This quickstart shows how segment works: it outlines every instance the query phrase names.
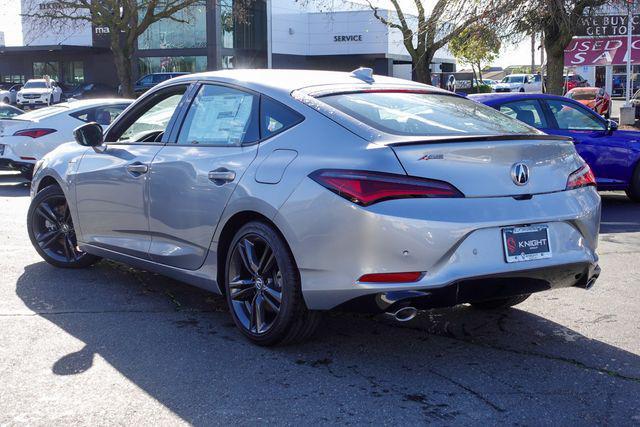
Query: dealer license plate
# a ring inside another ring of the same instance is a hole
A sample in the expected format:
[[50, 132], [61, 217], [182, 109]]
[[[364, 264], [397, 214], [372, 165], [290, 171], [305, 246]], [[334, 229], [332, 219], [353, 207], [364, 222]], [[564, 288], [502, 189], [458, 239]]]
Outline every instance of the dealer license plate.
[[509, 227], [502, 230], [504, 249], [506, 262], [510, 263], [549, 258], [552, 256], [548, 233], [548, 226], [544, 225], [535, 225], [537, 226], [517, 227]]

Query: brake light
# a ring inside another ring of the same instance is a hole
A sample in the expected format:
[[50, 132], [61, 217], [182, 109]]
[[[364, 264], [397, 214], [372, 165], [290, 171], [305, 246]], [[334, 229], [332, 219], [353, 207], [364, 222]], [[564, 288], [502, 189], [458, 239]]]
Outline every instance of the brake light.
[[344, 198], [362, 206], [367, 206], [384, 200], [404, 198], [446, 198], [465, 197], [462, 193], [452, 185], [442, 181], [388, 173], [354, 170], [342, 170], [322, 169], [312, 173], [308, 176], [321, 185]]
[[42, 128], [33, 128], [31, 129], [26, 129], [17, 131], [12, 135], [17, 136], [24, 136], [33, 138], [37, 138], [56, 132], [56, 129]]
[[362, 276], [358, 279], [358, 282], [375, 283], [404, 283], [417, 282], [422, 277], [423, 273], [421, 272], [403, 272], [399, 273], [382, 273], [366, 274]]
[[585, 164], [577, 170], [570, 174], [567, 183], [566, 190], [569, 190], [589, 186], [596, 186], [596, 180], [594, 175], [592, 171], [588, 165]]

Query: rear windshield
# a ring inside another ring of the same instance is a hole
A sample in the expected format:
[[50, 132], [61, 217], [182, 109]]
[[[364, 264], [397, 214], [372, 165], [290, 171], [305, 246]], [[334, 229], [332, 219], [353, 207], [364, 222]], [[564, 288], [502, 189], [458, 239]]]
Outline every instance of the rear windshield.
[[597, 93], [597, 91], [581, 91], [577, 92], [573, 92], [568, 96], [572, 99], [577, 100], [592, 100], [596, 97]]
[[388, 92], [358, 92], [325, 96], [320, 99], [333, 107], [358, 120], [376, 129], [390, 134], [416, 136], [451, 136], [474, 135], [531, 134], [540, 134], [536, 129], [503, 114], [492, 108], [465, 98], [451, 95], [426, 93]]
[[59, 106], [51, 106], [39, 109], [30, 111], [20, 115], [19, 118], [23, 120], [31, 120], [38, 119], [53, 115], [67, 110], [69, 107]]

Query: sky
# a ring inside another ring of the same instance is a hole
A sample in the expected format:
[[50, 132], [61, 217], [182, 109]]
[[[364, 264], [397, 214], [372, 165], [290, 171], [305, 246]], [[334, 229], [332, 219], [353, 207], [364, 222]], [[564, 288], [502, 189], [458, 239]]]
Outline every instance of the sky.
[[[0, 31], [4, 32], [6, 46], [14, 46], [22, 44], [22, 34], [20, 22], [20, 0], [0, 0]], [[525, 65], [530, 63], [530, 40], [526, 39], [519, 43], [504, 46], [498, 58], [492, 65], [504, 67], [511, 65]], [[535, 55], [539, 63], [539, 53]], [[425, 1], [427, 4], [430, 0]]]

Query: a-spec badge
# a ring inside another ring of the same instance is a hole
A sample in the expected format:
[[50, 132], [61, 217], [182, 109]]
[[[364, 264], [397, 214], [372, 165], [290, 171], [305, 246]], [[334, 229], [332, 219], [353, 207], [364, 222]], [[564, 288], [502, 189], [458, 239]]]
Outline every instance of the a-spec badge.
[[444, 159], [444, 155], [442, 154], [427, 154], [422, 157], [418, 159], [421, 160], [440, 160]]

